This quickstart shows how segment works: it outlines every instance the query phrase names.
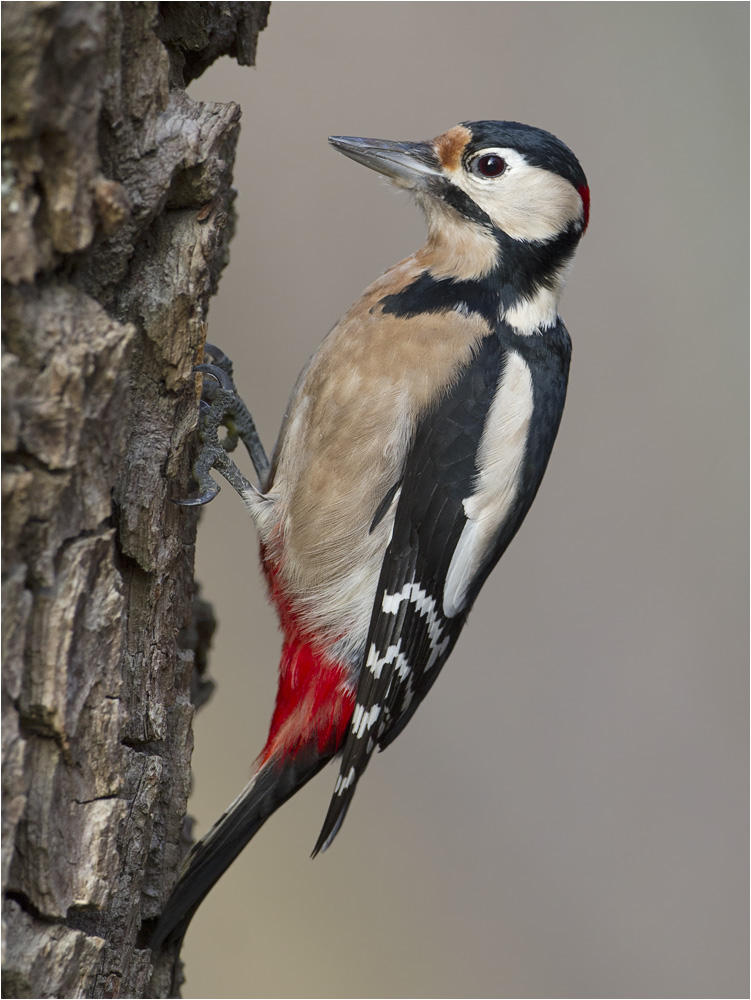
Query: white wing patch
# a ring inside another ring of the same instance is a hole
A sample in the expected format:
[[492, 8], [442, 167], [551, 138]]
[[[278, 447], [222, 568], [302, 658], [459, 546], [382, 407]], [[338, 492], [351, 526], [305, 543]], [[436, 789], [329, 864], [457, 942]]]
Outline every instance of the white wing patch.
[[517, 496], [521, 483], [521, 474], [533, 408], [533, 389], [530, 368], [518, 353], [510, 352], [489, 413], [478, 451], [478, 473], [472, 494], [464, 500], [465, 513], [468, 519], [453, 555], [444, 586], [443, 613], [451, 618], [462, 610], [466, 602], [467, 593], [489, 546], [508, 515]]

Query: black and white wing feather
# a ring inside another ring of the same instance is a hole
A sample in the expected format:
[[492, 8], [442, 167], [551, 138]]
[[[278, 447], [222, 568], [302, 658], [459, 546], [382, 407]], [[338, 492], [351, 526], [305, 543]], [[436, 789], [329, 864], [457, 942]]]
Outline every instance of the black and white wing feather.
[[478, 444], [502, 374], [506, 355], [497, 336], [485, 337], [475, 356], [449, 394], [422, 420], [407, 458], [397, 504], [392, 537], [383, 561], [366, 647], [365, 659], [358, 684], [356, 705], [343, 750], [340, 773], [324, 825], [313, 854], [329, 846], [341, 826], [358, 781], [376, 747], [384, 748], [400, 733], [435, 680], [456, 641], [466, 619], [467, 605], [449, 618], [444, 612], [444, 585], [453, 556], [467, 520], [464, 505], [476, 478]]

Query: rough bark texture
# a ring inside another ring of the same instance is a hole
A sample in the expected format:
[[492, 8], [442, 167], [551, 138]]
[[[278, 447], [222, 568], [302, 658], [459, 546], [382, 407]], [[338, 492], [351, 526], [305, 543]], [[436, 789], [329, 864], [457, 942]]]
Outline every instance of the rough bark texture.
[[190, 367], [201, 358], [208, 304], [227, 256], [233, 220], [231, 173], [240, 115], [237, 104], [195, 104], [183, 86], [223, 53], [250, 64], [269, 8], [267, 3], [36, 3], [3, 3], [3, 688], [3, 995], [7, 997], [164, 997], [174, 973], [175, 955], [153, 957], [145, 945], [148, 923], [160, 910], [187, 842], [182, 830], [188, 790], [198, 646], [212, 630], [205, 606], [192, 618], [195, 514], [168, 501], [191, 490], [189, 468], [198, 403]]

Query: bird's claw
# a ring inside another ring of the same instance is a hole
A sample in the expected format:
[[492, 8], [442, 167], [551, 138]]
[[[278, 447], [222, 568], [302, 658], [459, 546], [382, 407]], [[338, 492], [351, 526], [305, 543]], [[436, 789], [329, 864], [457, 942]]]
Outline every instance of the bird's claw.
[[209, 476], [210, 487], [197, 497], [183, 500], [174, 500], [173, 503], [180, 506], [188, 507], [204, 505], [212, 501], [221, 490], [221, 487]]
[[[222, 351], [212, 345], [206, 344], [206, 354], [212, 357], [216, 363], [204, 363], [194, 366], [193, 371], [204, 376], [198, 423], [198, 431], [202, 447], [191, 473], [202, 491], [197, 497], [174, 501], [179, 506], [200, 506], [211, 502], [222, 489], [209, 473], [215, 467], [240, 492], [252, 487], [228, 457], [228, 453], [236, 448], [240, 434], [235, 419], [236, 413], [248, 412], [237, 394], [232, 378], [232, 362]], [[223, 425], [228, 433], [220, 440], [218, 430]]]
[[219, 348], [214, 345], [207, 342], [204, 346], [204, 354], [213, 358], [213, 364], [217, 367], [221, 368], [230, 378], [233, 378], [233, 364], [230, 358]]
[[231, 376], [221, 367], [215, 364], [205, 363], [194, 365], [193, 372], [199, 372], [207, 374], [213, 377], [219, 384], [221, 389], [229, 391], [234, 395], [236, 391]]

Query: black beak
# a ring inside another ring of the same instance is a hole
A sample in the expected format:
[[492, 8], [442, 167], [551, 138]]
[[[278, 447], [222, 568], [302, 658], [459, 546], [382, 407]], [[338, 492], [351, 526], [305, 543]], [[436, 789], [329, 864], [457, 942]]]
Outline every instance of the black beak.
[[431, 142], [405, 142], [353, 137], [331, 136], [328, 141], [334, 148], [356, 161], [392, 179], [398, 184], [407, 188], [426, 187], [442, 176], [439, 162]]

